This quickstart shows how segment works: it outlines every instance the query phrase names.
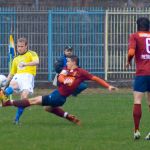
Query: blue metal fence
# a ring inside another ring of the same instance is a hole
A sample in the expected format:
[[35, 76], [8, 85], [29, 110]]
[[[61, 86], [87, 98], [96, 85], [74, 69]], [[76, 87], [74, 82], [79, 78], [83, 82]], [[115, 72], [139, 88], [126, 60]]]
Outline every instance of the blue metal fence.
[[8, 61], [7, 57], [8, 53], [9, 35], [13, 32], [15, 43], [18, 38], [23, 36], [27, 38], [29, 42], [29, 49], [35, 50], [39, 54], [40, 60], [40, 64], [37, 73], [36, 80], [41, 82], [46, 81], [52, 81], [55, 74], [53, 64], [57, 57], [63, 55], [64, 48], [66, 45], [70, 45], [74, 47], [74, 52], [80, 59], [80, 66], [86, 69], [95, 75], [103, 77], [105, 76], [105, 79], [129, 79], [133, 77], [134, 71], [134, 66], [132, 69], [128, 70], [124, 67], [126, 62], [127, 48], [128, 34], [135, 31], [136, 27], [135, 20], [140, 16], [149, 16], [150, 9], [142, 9], [138, 10], [122, 9], [104, 10], [101, 8], [97, 8], [53, 8], [50, 10], [42, 10], [44, 9], [38, 11], [30, 9], [17, 10], [6, 8], [8, 9], [0, 9], [0, 73], [8, 74]]
[[30, 10], [31, 11], [25, 11], [12, 10], [12, 11], [8, 8], [6, 9], [0, 9], [0, 59], [0, 73], [8, 75], [8, 58], [7, 60], [8, 55], [9, 35], [12, 33], [16, 44], [17, 39], [21, 37], [26, 37], [28, 40], [28, 48], [37, 52], [40, 58], [40, 62], [37, 73], [36, 80], [37, 81], [48, 81], [48, 41], [48, 19], [47, 21], [48, 16], [48, 12], [43, 11], [39, 12]]
[[64, 48], [67, 44], [73, 46], [75, 55], [79, 56], [80, 62], [80, 66], [86, 69], [92, 73], [99, 76], [104, 76], [104, 19], [105, 11], [102, 9], [99, 10], [95, 11], [80, 10], [72, 11], [61, 10], [57, 11], [49, 11], [49, 37], [48, 41], [49, 49], [49, 80], [52, 80], [54, 74], [56, 74], [52, 71], [53, 65], [53, 63], [57, 57], [63, 55]]
[[14, 39], [16, 43], [17, 38], [22, 37], [22, 36], [27, 38], [29, 42], [29, 49], [35, 50], [39, 54], [40, 60], [40, 64], [38, 68], [37, 74], [36, 81], [52, 81], [55, 73], [54, 71], [53, 64], [56, 58], [63, 55], [64, 48], [66, 45], [70, 45], [74, 47], [74, 53], [79, 56], [80, 60], [80, 66], [83, 67], [92, 73], [103, 76], [104, 74], [104, 19], [105, 11], [100, 8], [60, 8], [54, 8], [49, 11], [45, 10], [38, 11], [25, 9], [21, 10], [13, 9], [4, 9], [0, 8], [0, 73], [8, 74], [8, 61], [7, 57], [8, 53], [9, 35], [13, 32]]
[[5, 9], [0, 10], [0, 72], [5, 73], [3, 74], [7, 74], [9, 69], [8, 64], [8, 51], [9, 37], [15, 29], [16, 18], [15, 17], [15, 10], [13, 9], [7, 9], [7, 11], [5, 11]]

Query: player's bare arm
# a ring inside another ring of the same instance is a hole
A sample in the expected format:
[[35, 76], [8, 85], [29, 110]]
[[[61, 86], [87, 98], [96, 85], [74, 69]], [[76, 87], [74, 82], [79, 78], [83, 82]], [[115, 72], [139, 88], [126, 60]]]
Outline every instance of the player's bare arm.
[[126, 66], [126, 68], [130, 68], [128, 67], [131, 66], [131, 61], [135, 54], [135, 49], [129, 49], [128, 52], [128, 56]]

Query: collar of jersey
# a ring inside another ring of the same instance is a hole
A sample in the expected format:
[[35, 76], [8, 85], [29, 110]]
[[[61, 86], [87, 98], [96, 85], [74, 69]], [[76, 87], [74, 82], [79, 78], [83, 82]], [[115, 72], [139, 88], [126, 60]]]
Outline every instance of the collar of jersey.
[[28, 49], [25, 53], [21, 54], [18, 55], [23, 55], [28, 52]]

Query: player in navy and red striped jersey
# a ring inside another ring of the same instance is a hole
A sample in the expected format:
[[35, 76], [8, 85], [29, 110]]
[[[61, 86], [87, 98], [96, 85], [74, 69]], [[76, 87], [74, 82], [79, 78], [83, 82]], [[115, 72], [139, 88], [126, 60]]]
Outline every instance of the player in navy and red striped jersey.
[[[134, 33], [130, 35], [129, 39], [128, 58], [127, 66], [128, 68], [131, 64], [131, 61], [133, 57], [135, 57], [136, 71], [133, 88], [134, 92], [133, 91], [134, 99], [133, 113], [134, 125], [134, 139], [138, 139], [140, 138], [140, 134], [139, 129], [140, 121], [142, 114], [141, 106], [142, 98], [145, 92], [147, 92], [147, 99], [149, 107], [150, 107], [150, 64], [150, 34], [149, 30], [150, 26], [150, 22], [148, 18], [143, 17], [139, 17], [137, 21], [137, 32]], [[149, 140], [150, 138], [150, 133], [149, 135]]]
[[[11, 100], [4, 102], [3, 103], [3, 107], [8, 106], [14, 106], [19, 107], [19, 106], [23, 107], [27, 107], [33, 105], [38, 105], [47, 106], [45, 107], [49, 110], [54, 109], [54, 111], [56, 107], [56, 110], [59, 106], [63, 106], [66, 101], [66, 98], [72, 94], [73, 92], [79, 85], [81, 83], [85, 80], [91, 80], [95, 81], [104, 87], [111, 91], [112, 90], [116, 90], [117, 88], [113, 86], [110, 85], [106, 82], [100, 78], [91, 74], [87, 71], [83, 69], [78, 67], [78, 61], [79, 61], [77, 56], [70, 56], [67, 61], [67, 68], [61, 71], [58, 78], [59, 83], [58, 85], [58, 89], [54, 90], [51, 94], [44, 96], [39, 96], [34, 98], [21, 100], [22, 101], [15, 100]], [[77, 119], [72, 122], [75, 122], [76, 124], [80, 124], [80, 121]], [[61, 117], [65, 117], [64, 114], [65, 113], [61, 111], [60, 114]]]

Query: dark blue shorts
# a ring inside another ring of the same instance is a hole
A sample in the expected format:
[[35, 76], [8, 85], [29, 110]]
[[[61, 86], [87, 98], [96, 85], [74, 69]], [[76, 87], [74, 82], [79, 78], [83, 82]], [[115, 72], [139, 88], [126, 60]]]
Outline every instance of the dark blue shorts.
[[50, 106], [55, 107], [62, 106], [66, 101], [66, 97], [61, 95], [60, 94], [58, 90], [54, 90], [51, 94], [44, 96], [42, 96], [42, 105], [45, 106]]
[[150, 92], [150, 76], [136, 76], [134, 80], [133, 90], [135, 91], [142, 92]]

